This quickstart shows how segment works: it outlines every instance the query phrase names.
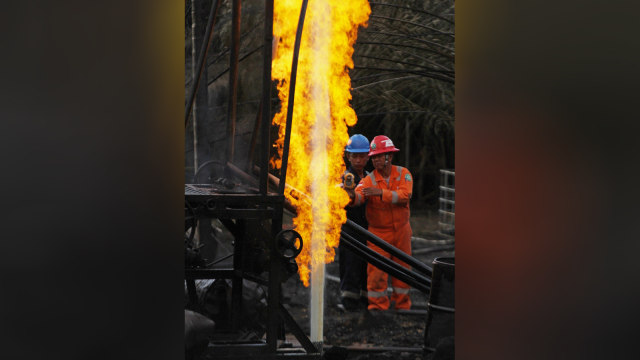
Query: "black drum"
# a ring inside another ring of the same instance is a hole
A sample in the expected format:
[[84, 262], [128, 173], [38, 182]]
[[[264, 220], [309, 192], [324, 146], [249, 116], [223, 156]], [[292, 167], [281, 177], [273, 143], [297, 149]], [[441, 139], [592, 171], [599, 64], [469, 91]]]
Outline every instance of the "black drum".
[[[431, 290], [428, 303], [426, 328], [425, 331], [425, 355], [431, 355], [434, 360], [442, 348], [448, 348], [447, 352], [454, 350], [452, 346], [444, 346], [443, 344], [453, 343], [454, 336], [455, 294], [454, 286], [455, 272], [455, 257], [440, 257], [433, 260], [433, 268]], [[437, 348], [440, 343], [441, 345], [440, 349]]]

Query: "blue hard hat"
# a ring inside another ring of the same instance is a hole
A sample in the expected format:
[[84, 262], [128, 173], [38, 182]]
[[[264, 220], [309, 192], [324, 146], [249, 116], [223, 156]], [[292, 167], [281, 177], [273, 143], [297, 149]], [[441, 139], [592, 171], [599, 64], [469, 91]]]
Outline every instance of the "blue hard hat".
[[370, 151], [369, 147], [369, 143], [368, 139], [364, 136], [360, 134], [356, 134], [351, 136], [347, 144], [345, 151], [353, 153], [367, 153]]

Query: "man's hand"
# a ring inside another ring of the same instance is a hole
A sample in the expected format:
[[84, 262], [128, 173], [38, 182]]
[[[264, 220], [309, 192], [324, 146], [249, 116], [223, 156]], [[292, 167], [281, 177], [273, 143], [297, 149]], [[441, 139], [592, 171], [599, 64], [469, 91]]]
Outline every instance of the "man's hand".
[[363, 195], [368, 197], [371, 196], [378, 196], [382, 195], [382, 189], [380, 189], [376, 187], [366, 187], [368, 188], [363, 188], [362, 193]]
[[347, 193], [351, 200], [352, 202], [355, 197], [355, 193], [354, 189], [344, 188], [345, 192]]

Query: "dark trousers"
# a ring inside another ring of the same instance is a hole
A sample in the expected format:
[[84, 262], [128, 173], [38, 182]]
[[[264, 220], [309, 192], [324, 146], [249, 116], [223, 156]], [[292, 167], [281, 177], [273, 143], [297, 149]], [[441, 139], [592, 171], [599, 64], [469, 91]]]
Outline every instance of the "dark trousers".
[[[354, 308], [366, 303], [367, 285], [367, 262], [363, 260], [345, 247], [341, 242], [338, 248], [339, 260], [340, 282], [340, 292], [341, 300], [344, 306]], [[366, 244], [366, 240], [361, 240], [358, 234], [348, 231], [343, 228], [342, 230], [364, 244]]]

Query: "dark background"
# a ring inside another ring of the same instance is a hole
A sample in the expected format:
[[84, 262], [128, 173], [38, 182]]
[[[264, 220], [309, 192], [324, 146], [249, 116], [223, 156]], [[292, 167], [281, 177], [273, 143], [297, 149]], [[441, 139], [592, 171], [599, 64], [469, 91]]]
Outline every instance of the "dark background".
[[[456, 214], [457, 222], [456, 347], [457, 359], [583, 359], [630, 358], [636, 354], [640, 268], [638, 264], [638, 140], [637, 92], [639, 54], [637, 10], [620, 2], [456, 1]], [[184, 3], [149, 0], [136, 2], [13, 2], [3, 6], [1, 124], [3, 165], [2, 214], [0, 322], [2, 326], [2, 358], [109, 359], [177, 359], [183, 353], [182, 216], [184, 160]]]

